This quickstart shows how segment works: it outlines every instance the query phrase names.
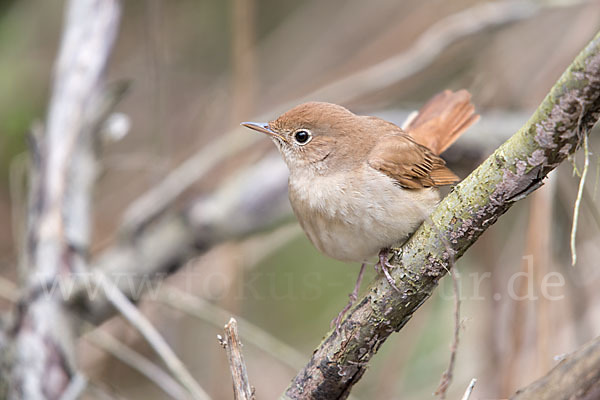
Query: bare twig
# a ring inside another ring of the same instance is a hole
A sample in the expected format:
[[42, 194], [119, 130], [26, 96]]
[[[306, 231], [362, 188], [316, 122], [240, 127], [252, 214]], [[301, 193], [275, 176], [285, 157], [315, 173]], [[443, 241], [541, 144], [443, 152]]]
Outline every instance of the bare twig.
[[450, 357], [448, 366], [446, 370], [442, 375], [442, 377], [438, 387], [435, 392], [441, 399], [445, 399], [447, 390], [452, 381], [457, 352], [459, 344], [461, 320], [460, 319], [460, 293], [457, 270], [451, 266], [451, 272], [448, 274], [451, 276], [454, 296], [454, 324], [453, 339], [450, 350]]
[[477, 381], [477, 379], [475, 378], [473, 378], [470, 383], [465, 392], [461, 400], [469, 400], [474, 388]]
[[100, 383], [88, 382], [87, 392], [95, 398], [102, 400], [126, 400], [117, 393], [115, 393], [114, 389], [105, 388], [104, 385]]
[[[152, 299], [180, 311], [209, 323], [214, 326], [220, 328], [231, 317], [231, 313], [219, 307], [200, 297], [191, 295], [172, 287], [163, 287]], [[239, 325], [242, 332], [242, 337], [246, 343], [251, 344], [255, 346], [291, 368], [296, 370], [304, 365], [306, 358], [295, 349], [259, 327], [239, 316], [233, 316]]]
[[570, 239], [570, 245], [572, 257], [572, 265], [574, 266], [577, 260], [576, 245], [576, 237], [578, 222], [579, 212], [588, 170], [589, 164], [589, 157], [588, 140], [587, 135], [583, 137], [584, 159], [584, 165], [579, 184], [577, 195], [573, 212], [573, 218], [571, 234]]
[[220, 337], [219, 338], [221, 344], [226, 350], [233, 382], [234, 399], [239, 400], [251, 400], [255, 398], [253, 389], [250, 385], [244, 360], [241, 349], [242, 346], [239, 337], [237, 329], [237, 323], [235, 319], [231, 318], [224, 328], [225, 335], [224, 339]]
[[88, 381], [86, 377], [80, 373], [76, 373], [76, 375], [72, 378], [71, 382], [68, 387], [62, 395], [60, 400], [75, 400], [79, 399], [81, 394], [87, 389]]
[[165, 392], [171, 398], [181, 400], [186, 400], [189, 398], [184, 388], [161, 368], [145, 357], [120, 341], [108, 333], [99, 328], [91, 331], [84, 336], [87, 341], [93, 345], [102, 349], [143, 375]]
[[396, 84], [429, 66], [445, 49], [453, 43], [465, 37], [491, 28], [531, 17], [538, 12], [539, 6], [533, 1], [495, 1], [477, 5], [444, 18], [435, 24], [419, 37], [409, 49], [382, 62], [325, 86], [306, 97], [313, 99], [324, 99], [328, 101], [343, 103]]
[[110, 279], [106, 278], [102, 273], [98, 272], [94, 274], [95, 280], [103, 289], [108, 299], [111, 303], [141, 334], [164, 362], [167, 367], [175, 377], [195, 399], [202, 400], [207, 400], [211, 398], [208, 395], [196, 381], [170, 347], [152, 324], [148, 320], [129, 300]]

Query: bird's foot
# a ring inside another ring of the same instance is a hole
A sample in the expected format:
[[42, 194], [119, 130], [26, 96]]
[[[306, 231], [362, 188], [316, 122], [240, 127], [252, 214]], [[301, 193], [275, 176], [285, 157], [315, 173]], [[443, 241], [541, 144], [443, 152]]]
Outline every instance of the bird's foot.
[[391, 269], [395, 267], [389, 263], [389, 255], [390, 249], [384, 247], [379, 253], [379, 261], [375, 264], [375, 268], [377, 272], [383, 272], [388, 282], [396, 291], [400, 292], [393, 279], [389, 271]]
[[349, 310], [357, 299], [366, 264], [364, 262], [361, 266], [354, 289], [349, 295], [349, 301], [339, 314], [331, 321], [331, 327], [335, 326], [336, 331], [339, 335], [340, 331], [341, 322], [345, 315]]

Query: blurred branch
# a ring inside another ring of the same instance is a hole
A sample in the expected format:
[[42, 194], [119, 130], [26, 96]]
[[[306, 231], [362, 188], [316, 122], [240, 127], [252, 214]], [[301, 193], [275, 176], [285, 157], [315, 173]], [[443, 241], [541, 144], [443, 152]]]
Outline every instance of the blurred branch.
[[461, 39], [487, 29], [528, 18], [536, 14], [540, 8], [537, 2], [510, 0], [489, 2], [479, 4], [446, 17], [432, 26], [414, 42], [412, 46], [406, 51], [377, 64], [327, 85], [312, 93], [308, 97], [312, 99], [324, 99], [336, 103], [347, 102], [396, 84], [431, 65], [436, 58], [449, 46]]
[[[221, 185], [217, 191], [205, 197], [200, 198], [179, 213], [169, 214], [135, 235], [100, 254], [94, 264], [95, 270], [102, 271], [131, 299], [138, 301], [152, 282], [176, 271], [189, 258], [205, 251], [217, 243], [243, 237], [261, 230], [265, 230], [279, 224], [291, 216], [291, 208], [287, 199], [287, 169], [278, 155], [274, 154], [263, 159], [250, 168], [238, 172]], [[75, 291], [72, 301], [75, 308], [82, 312], [83, 316], [97, 324], [115, 313], [102, 292], [91, 302], [89, 298], [87, 286], [82, 282]]]
[[32, 136], [29, 203], [26, 245], [23, 260], [27, 268], [22, 297], [17, 308], [14, 324], [10, 332], [10, 349], [4, 349], [2, 365], [11, 370], [2, 370], [2, 390], [8, 390], [1, 396], [16, 399], [60, 398], [77, 396], [81, 388], [74, 349], [77, 327], [62, 299], [44, 292], [48, 284], [86, 269], [91, 224], [90, 209], [92, 190], [96, 175], [96, 134], [107, 115], [121, 96], [105, 91], [103, 76], [117, 32], [121, 9], [118, 0], [71, 0], [67, 5], [65, 24], [53, 78], [52, 96], [49, 102], [45, 129], [34, 129]]
[[227, 354], [233, 381], [234, 399], [239, 400], [251, 400], [255, 398], [252, 387], [250, 385], [246, 367], [241, 350], [242, 345], [239, 339], [237, 328], [237, 323], [235, 319], [231, 318], [224, 328], [225, 336], [224, 338], [218, 337]]
[[86, 340], [93, 345], [109, 353], [114, 357], [146, 377], [149, 381], [154, 383], [161, 389], [171, 398], [178, 400], [186, 400], [189, 398], [185, 390], [168, 374], [161, 368], [151, 361], [103, 330], [98, 328], [91, 331], [84, 336]]
[[548, 374], [515, 393], [510, 400], [543, 400], [566, 399], [574, 400], [595, 399], [600, 396], [600, 337], [593, 340], [574, 352], [564, 357]]
[[[210, 302], [197, 296], [190, 295], [178, 289], [170, 287], [163, 287], [156, 296], [152, 296], [152, 300], [159, 302], [174, 309], [202, 320], [216, 327], [221, 328], [226, 321], [231, 317], [231, 313], [210, 303]], [[305, 362], [305, 357], [295, 349], [264, 330], [239, 316], [233, 316], [238, 322], [243, 333], [242, 336], [246, 343], [250, 343], [276, 359], [296, 370], [302, 367]]]
[[257, 79], [256, 72], [255, 27], [255, 12], [256, 6], [254, 0], [232, 0], [231, 14], [232, 44], [232, 56], [233, 74], [232, 79], [233, 95], [232, 116], [234, 125], [238, 125], [241, 120], [248, 117], [253, 111], [255, 100], [256, 90], [255, 88]]
[[[424, 223], [392, 260], [396, 267], [392, 272], [398, 291], [392, 290], [386, 280], [380, 277], [372, 285], [370, 290], [350, 312], [338, 331], [332, 331], [314, 352], [310, 361], [293, 380], [285, 394], [289, 398], [297, 399], [320, 398], [345, 398], [365, 372], [369, 361], [392, 332], [400, 330], [433, 291], [450, 266], [450, 261], [460, 257], [479, 237], [491, 225], [516, 202], [524, 198], [543, 184], [543, 178], [570, 154], [572, 154], [595, 123], [600, 113], [600, 33], [574, 60], [527, 123], [451, 192], [432, 213], [431, 220], [436, 224]], [[446, 249], [445, 242], [450, 242], [452, 253]]]
[[211, 400], [208, 395], [196, 381], [183, 364], [149, 320], [137, 309], [112, 281], [99, 272], [94, 275], [96, 281], [100, 286], [110, 302], [146, 340], [164, 362], [167, 367], [175, 377], [192, 396], [196, 400]]
[[71, 382], [66, 390], [65, 390], [60, 399], [63, 400], [75, 400], [79, 399], [82, 393], [86, 390], [88, 383], [87, 378], [80, 373], [76, 373], [76, 375], [72, 378]]

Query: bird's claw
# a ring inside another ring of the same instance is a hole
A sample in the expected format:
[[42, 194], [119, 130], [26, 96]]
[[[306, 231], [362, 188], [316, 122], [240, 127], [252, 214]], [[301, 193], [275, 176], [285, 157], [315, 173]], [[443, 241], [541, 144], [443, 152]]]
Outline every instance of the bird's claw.
[[382, 249], [379, 254], [379, 260], [377, 264], [375, 264], [375, 269], [379, 272], [383, 272], [389, 284], [398, 292], [401, 292], [396, 285], [394, 280], [391, 275], [389, 270], [395, 267], [390, 264], [388, 259], [389, 249]]

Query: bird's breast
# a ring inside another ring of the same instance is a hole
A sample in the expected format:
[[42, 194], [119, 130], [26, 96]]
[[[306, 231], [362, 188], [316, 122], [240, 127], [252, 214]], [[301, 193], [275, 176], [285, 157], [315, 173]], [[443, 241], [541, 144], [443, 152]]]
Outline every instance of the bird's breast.
[[313, 244], [323, 253], [338, 260], [362, 262], [374, 255], [383, 247], [388, 247], [403, 241], [417, 228], [430, 212], [440, 198], [437, 189], [431, 188], [416, 190], [403, 189], [387, 176], [371, 168], [366, 163], [355, 170], [325, 175], [291, 174], [289, 182], [289, 196], [294, 211], [303, 229]]

